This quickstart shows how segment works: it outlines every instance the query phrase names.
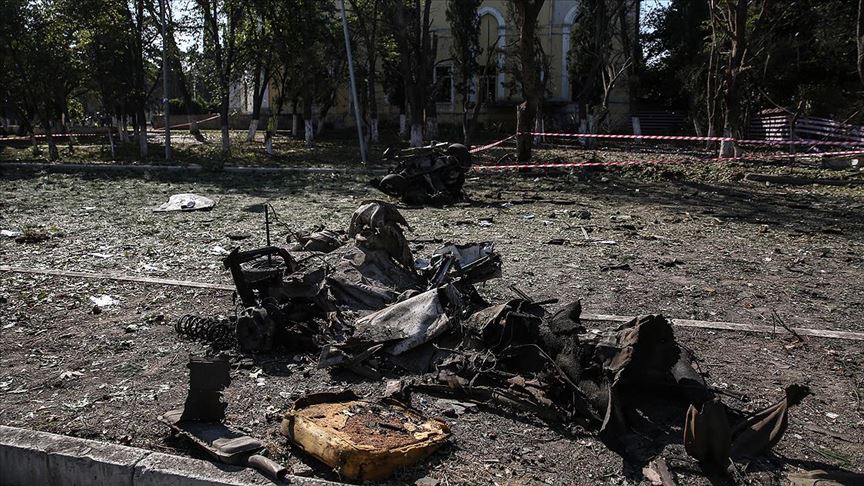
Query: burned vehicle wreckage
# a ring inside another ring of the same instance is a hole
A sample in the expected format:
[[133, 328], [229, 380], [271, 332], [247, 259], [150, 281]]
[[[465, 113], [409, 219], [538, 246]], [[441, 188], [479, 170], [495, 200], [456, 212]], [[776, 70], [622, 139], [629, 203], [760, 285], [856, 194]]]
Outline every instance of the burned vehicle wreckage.
[[[301, 249], [311, 241], [326, 242], [326, 251], [296, 253], [274, 246], [247, 251], [236, 249], [223, 260], [234, 280], [239, 311], [234, 322], [237, 343], [243, 351], [254, 353], [288, 351], [318, 353], [318, 368], [339, 368], [368, 380], [380, 380], [383, 372], [403, 378], [389, 381], [381, 400], [395, 400], [410, 407], [412, 391], [475, 403], [501, 414], [528, 415], [555, 425], [557, 430], [586, 430], [597, 435], [612, 451], [645, 463], [660, 452], [652, 437], [667, 436], [671, 430], [683, 431], [683, 448], [707, 470], [722, 471], [735, 462], [758, 456], [780, 441], [788, 422], [788, 410], [810, 393], [806, 387], [793, 385], [768, 408], [746, 414], [721, 402], [722, 391], [714, 389], [693, 366], [695, 357], [677, 342], [671, 322], [660, 315], [642, 316], [616, 328], [590, 329], [580, 321], [581, 305], [578, 301], [547, 310], [558, 301], [536, 301], [512, 286], [518, 297], [503, 303], [488, 303], [474, 285], [501, 276], [501, 258], [491, 242], [460, 244], [447, 243], [425, 258], [415, 258], [404, 233], [410, 226], [394, 205], [379, 201], [366, 201], [354, 212], [344, 238], [337, 230], [300, 239]], [[346, 456], [321, 450], [322, 444], [303, 443], [303, 438], [320, 437], [323, 425], [311, 423], [300, 405], [327, 408], [320, 396], [296, 403], [283, 422], [283, 433], [309, 453], [356, 480], [383, 477], [369, 472], [349, 475], [347, 465], [331, 458]], [[366, 410], [356, 397], [343, 398], [340, 406]], [[436, 448], [448, 433], [444, 425], [434, 425]]]
[[388, 195], [397, 198], [410, 205], [442, 205], [461, 201], [465, 196], [463, 189], [466, 175], [472, 164], [471, 154], [465, 146], [460, 144], [433, 143], [428, 146], [400, 150], [388, 149], [384, 154], [384, 159], [393, 163], [387, 176], [371, 179], [371, 185]]

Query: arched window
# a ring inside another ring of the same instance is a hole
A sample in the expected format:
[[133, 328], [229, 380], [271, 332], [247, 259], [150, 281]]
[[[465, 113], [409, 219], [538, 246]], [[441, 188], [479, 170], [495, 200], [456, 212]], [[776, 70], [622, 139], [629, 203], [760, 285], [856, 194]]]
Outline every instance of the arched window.
[[562, 26], [562, 40], [561, 73], [560, 93], [561, 99], [568, 100], [572, 99], [570, 76], [570, 62], [571, 38], [574, 22], [579, 10], [580, 6], [576, 5], [569, 10], [564, 19]]
[[489, 50], [503, 47], [506, 43], [506, 24], [504, 16], [496, 8], [484, 6], [478, 9], [481, 23], [480, 27], [480, 46], [483, 50], [479, 61], [477, 94], [480, 102], [488, 102], [505, 97], [503, 64], [504, 60], [503, 53], [498, 55], [495, 65], [486, 67], [485, 65]]

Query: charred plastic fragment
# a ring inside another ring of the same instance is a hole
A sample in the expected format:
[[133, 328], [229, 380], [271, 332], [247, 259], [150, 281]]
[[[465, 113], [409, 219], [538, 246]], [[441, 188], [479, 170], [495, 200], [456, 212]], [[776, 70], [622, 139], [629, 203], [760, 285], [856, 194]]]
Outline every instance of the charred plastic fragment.
[[426, 204], [435, 205], [449, 204], [463, 200], [464, 196], [463, 187], [466, 175], [472, 164], [470, 152], [463, 144], [434, 143], [428, 146], [396, 151], [388, 148], [383, 157], [393, 163], [388, 175], [371, 181], [372, 186], [393, 197], [400, 198], [405, 204], [420, 205]]

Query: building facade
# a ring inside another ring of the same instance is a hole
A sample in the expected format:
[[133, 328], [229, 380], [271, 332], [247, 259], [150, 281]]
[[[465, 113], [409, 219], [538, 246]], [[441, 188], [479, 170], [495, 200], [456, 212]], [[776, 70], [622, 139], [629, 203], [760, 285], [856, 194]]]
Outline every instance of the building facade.
[[[544, 73], [547, 90], [543, 111], [544, 122], [555, 128], [574, 128], [578, 123], [578, 109], [574, 99], [570, 65], [571, 39], [581, 6], [579, 0], [546, 0], [538, 19], [538, 35], [543, 51], [548, 58], [548, 68]], [[508, 61], [506, 53], [498, 53], [494, 58], [495, 66], [485, 67], [488, 50], [514, 43], [518, 38], [518, 29], [508, 17], [508, 0], [486, 0], [478, 11], [481, 21], [480, 44], [483, 51], [478, 60], [481, 75], [475, 77], [473, 98], [482, 102], [480, 121], [486, 123], [515, 124], [515, 106], [523, 100], [521, 94], [504, 68]], [[439, 123], [460, 123], [462, 110], [461, 98], [456, 88], [450, 51], [452, 34], [446, 16], [447, 0], [432, 0], [431, 12], [433, 33], [437, 36], [437, 60], [434, 74], [437, 85], [437, 117]], [[625, 73], [617, 81], [608, 98], [609, 124], [612, 128], [629, 125], [631, 107], [630, 80]], [[317, 121], [341, 128], [355, 125], [349, 101], [349, 87], [346, 79], [336, 106], [329, 110], [326, 120]], [[378, 86], [379, 117], [382, 123], [398, 123], [400, 109], [389, 104], [382, 87]], [[232, 109], [247, 113], [251, 108], [250, 96], [243, 94], [244, 88], [238, 85], [232, 96]], [[638, 28], [639, 0], [634, 0], [629, 22], [634, 36]]]

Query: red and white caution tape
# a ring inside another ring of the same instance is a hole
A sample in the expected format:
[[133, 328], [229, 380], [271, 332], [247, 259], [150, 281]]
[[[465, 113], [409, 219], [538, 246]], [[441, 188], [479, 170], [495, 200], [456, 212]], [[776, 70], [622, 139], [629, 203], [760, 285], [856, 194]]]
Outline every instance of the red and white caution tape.
[[[57, 138], [77, 137], [100, 136], [107, 135], [107, 132], [71, 132], [69, 133], [62, 133], [52, 134], [52, 137]], [[25, 140], [31, 140], [31, 136], [9, 136], [5, 137], [0, 137], [0, 141]], [[41, 133], [33, 136], [32, 138], [39, 139], [47, 138], [47, 134]]]
[[469, 153], [473, 154], [481, 152], [498, 146], [515, 137], [515, 135], [510, 136], [496, 142], [486, 145], [474, 148], [470, 150], [469, 149]]
[[[103, 132], [78, 132], [58, 133], [52, 134], [52, 137], [58, 138], [75, 137], [102, 136], [108, 136], [108, 131]], [[30, 140], [31, 136], [27, 135], [25, 136], [12, 136], [0, 137], [0, 141], [25, 140]], [[208, 118], [196, 121], [198, 123], [203, 123], [220, 117], [218, 114]], [[191, 125], [187, 122], [169, 127], [172, 129], [181, 128]], [[47, 138], [47, 134], [43, 133], [36, 134], [31, 138], [40, 139]], [[160, 128], [156, 129], [148, 130], [148, 133], [160, 133], [164, 132], [164, 128]]]
[[644, 160], [622, 161], [596, 162], [557, 163], [543, 164], [520, 164], [498, 165], [476, 165], [471, 168], [475, 171], [532, 169], [561, 168], [586, 167], [611, 166], [647, 165], [677, 164], [703, 162], [711, 163], [756, 160], [771, 160], [779, 158], [807, 158], [829, 156], [845, 156], [864, 155], [864, 151], [848, 151], [836, 152], [827, 152], [803, 154], [780, 154], [757, 157], [742, 157], [714, 158], [694, 160], [679, 159], [675, 160]]
[[[217, 114], [208, 118], [196, 121], [195, 123], [201, 123], [213, 120], [220, 117], [221, 115]], [[178, 124], [170, 127], [171, 129], [182, 128], [186, 127], [191, 125], [190, 121], [185, 123]], [[158, 133], [164, 132], [164, 128], [158, 128], [150, 131], [153, 132], [160, 132]]]
[[704, 141], [713, 142], [734, 141], [734, 138], [722, 137], [679, 136], [657, 135], [644, 135], [622, 134], [599, 134], [577, 133], [551, 132], [531, 132], [527, 135], [536, 136], [575, 138], [608, 139], [628, 139], [651, 140], [676, 141]]
[[797, 140], [752, 140], [746, 139], [740, 140], [729, 137], [680, 136], [660, 135], [609, 134], [598, 134], [563, 132], [531, 132], [527, 135], [536, 136], [556, 137], [567, 138], [601, 139], [646, 140], [671, 141], [733, 142], [743, 145], [813, 145], [858, 147], [864, 146], [863, 142], [845, 141], [829, 141], [801, 139]]

